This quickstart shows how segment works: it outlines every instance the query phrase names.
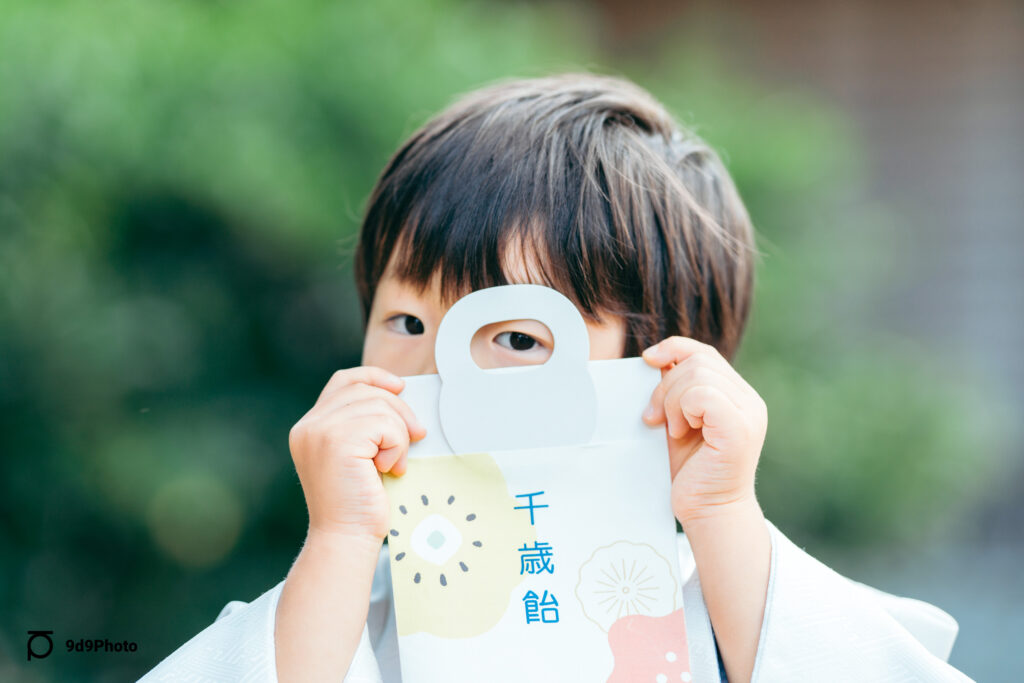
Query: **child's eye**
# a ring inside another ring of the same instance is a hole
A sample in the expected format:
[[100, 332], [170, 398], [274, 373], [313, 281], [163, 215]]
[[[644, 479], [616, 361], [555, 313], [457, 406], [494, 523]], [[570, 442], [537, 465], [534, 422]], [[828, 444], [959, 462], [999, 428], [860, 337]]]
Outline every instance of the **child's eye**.
[[407, 314], [400, 314], [388, 319], [387, 323], [392, 330], [402, 333], [412, 335], [424, 334], [424, 326], [422, 321], [414, 316]]
[[495, 337], [495, 341], [501, 345], [512, 350], [521, 351], [527, 351], [539, 345], [538, 341], [528, 335], [518, 332], [502, 332]]

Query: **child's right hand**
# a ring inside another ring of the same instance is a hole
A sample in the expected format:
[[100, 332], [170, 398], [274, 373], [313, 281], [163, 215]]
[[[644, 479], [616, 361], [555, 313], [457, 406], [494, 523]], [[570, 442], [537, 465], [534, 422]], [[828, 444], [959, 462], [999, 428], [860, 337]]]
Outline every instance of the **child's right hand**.
[[310, 533], [323, 532], [332, 535], [384, 538], [389, 528], [388, 502], [379, 473], [390, 472], [398, 476], [405, 472], [410, 441], [422, 439], [426, 433], [407, 404], [396, 395], [405, 387], [403, 379], [378, 367], [362, 366], [334, 372], [314, 405], [290, 430], [288, 444], [304, 493], [309, 515]]

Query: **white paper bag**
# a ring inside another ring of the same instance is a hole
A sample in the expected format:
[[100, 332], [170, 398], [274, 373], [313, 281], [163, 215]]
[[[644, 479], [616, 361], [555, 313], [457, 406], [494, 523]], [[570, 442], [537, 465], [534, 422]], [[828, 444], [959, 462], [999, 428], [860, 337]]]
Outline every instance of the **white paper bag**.
[[[571, 301], [553, 289], [537, 285], [507, 285], [475, 291], [454, 303], [440, 324], [435, 349], [437, 375], [407, 376], [403, 397], [427, 429], [427, 437], [411, 446], [407, 471], [402, 477], [383, 476], [391, 507], [390, 554], [403, 683], [450, 683], [454, 681], [690, 681], [675, 524], [670, 502], [670, 471], [664, 427], [645, 426], [640, 416], [662, 374], [639, 358], [590, 361], [586, 323]], [[471, 359], [470, 341], [482, 325], [513, 319], [535, 319], [547, 325], [554, 337], [553, 354], [544, 365], [483, 370]]]

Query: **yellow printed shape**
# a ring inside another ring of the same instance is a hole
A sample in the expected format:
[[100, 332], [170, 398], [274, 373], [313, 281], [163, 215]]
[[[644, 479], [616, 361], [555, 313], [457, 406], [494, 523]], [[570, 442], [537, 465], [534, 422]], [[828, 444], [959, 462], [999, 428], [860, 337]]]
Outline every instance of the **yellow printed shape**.
[[505, 614], [513, 589], [521, 583], [519, 548], [536, 540], [536, 530], [530, 523], [529, 510], [514, 510], [520, 503], [509, 491], [505, 478], [491, 454], [482, 453], [409, 459], [407, 472], [399, 478], [386, 473], [382, 478], [389, 498], [391, 526], [388, 539], [399, 636], [423, 632], [446, 638], [468, 638], [490, 630]]

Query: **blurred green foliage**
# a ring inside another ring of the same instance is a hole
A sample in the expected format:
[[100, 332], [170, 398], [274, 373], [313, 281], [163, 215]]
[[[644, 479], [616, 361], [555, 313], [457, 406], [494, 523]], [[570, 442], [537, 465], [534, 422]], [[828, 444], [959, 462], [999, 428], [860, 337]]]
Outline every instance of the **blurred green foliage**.
[[[737, 365], [769, 404], [771, 426], [758, 481], [767, 516], [797, 539], [844, 543], [913, 539], [941, 528], [978, 497], [998, 454], [991, 401], [924, 349], [849, 326], [900, 264], [884, 262], [892, 217], [881, 207], [855, 205], [849, 192], [860, 180], [856, 137], [833, 111], [798, 94], [772, 94], [722, 67], [716, 47], [685, 39], [635, 60], [614, 59], [586, 36], [595, 18], [555, 7], [445, 1], [356, 3], [296, 2], [18, 2], [0, 4], [0, 517], [0, 678], [119, 680], [136, 677], [210, 622], [228, 599], [251, 599], [284, 577], [304, 537], [305, 507], [287, 448], [288, 429], [310, 407], [332, 371], [359, 363], [362, 331], [347, 258], [364, 200], [385, 161], [403, 137], [457, 94], [496, 78], [590, 68], [630, 76], [645, 86], [724, 153], [757, 222], [763, 252], [753, 321]], [[137, 654], [88, 658], [59, 651], [64, 638], [135, 639]], [[21, 664], [25, 629], [54, 629], [58, 650], [49, 660]]]

